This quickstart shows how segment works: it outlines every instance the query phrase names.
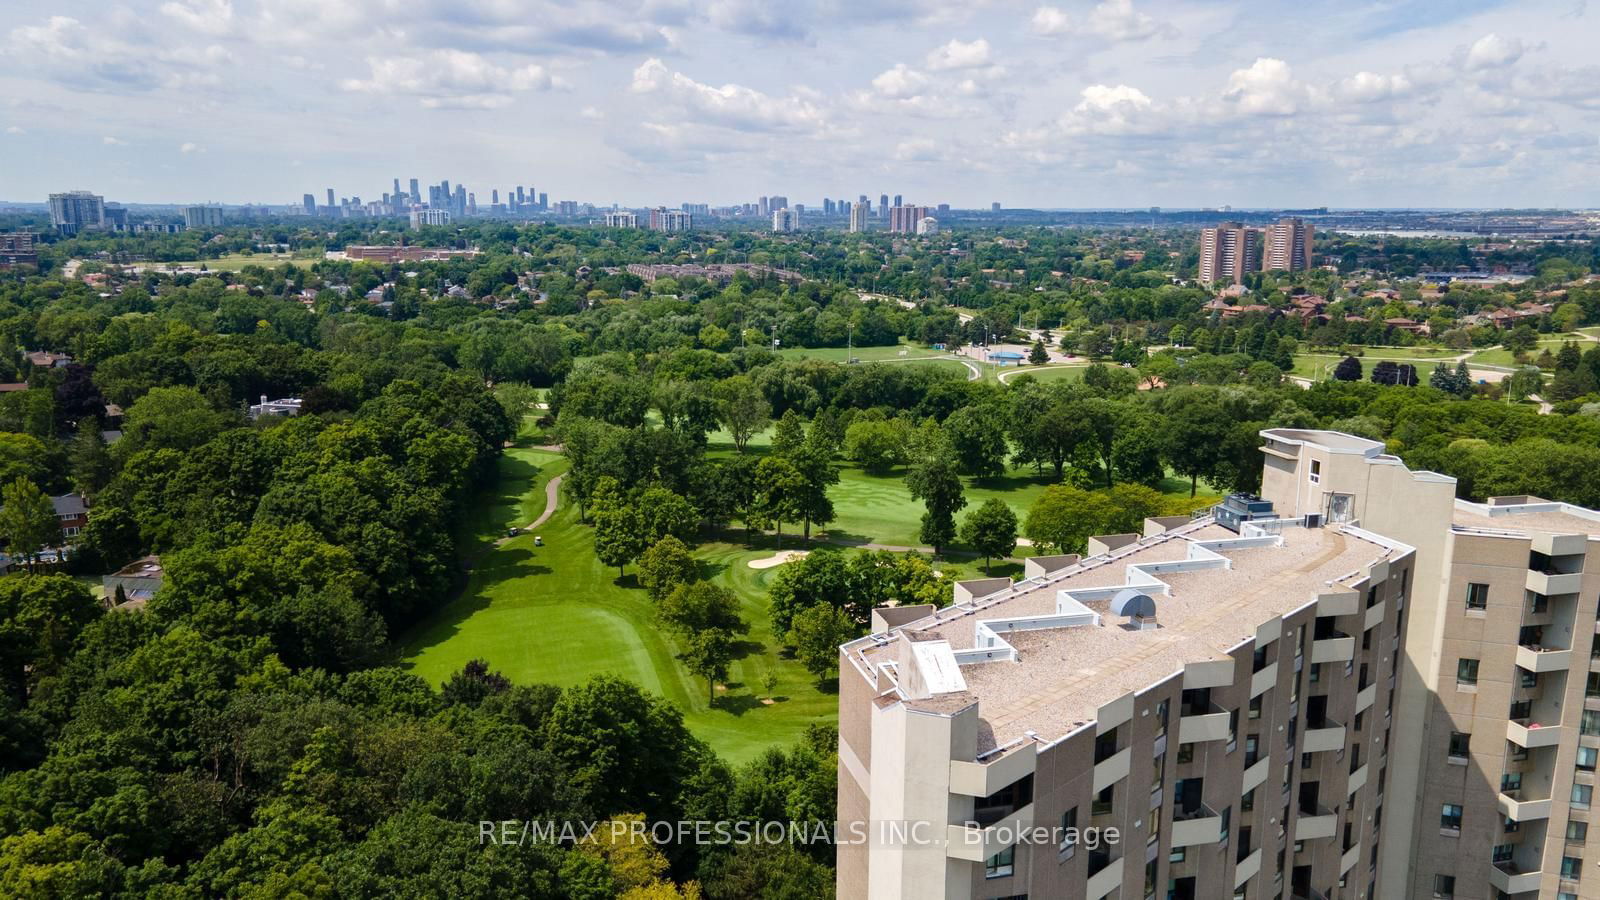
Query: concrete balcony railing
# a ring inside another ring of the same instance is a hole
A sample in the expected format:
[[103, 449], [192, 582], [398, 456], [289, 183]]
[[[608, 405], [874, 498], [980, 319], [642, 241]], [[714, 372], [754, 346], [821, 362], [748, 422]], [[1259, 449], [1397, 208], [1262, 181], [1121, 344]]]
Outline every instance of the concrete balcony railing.
[[1551, 799], [1547, 797], [1542, 799], [1522, 799], [1515, 793], [1500, 792], [1497, 796], [1498, 809], [1511, 821], [1522, 822], [1548, 818], [1551, 810]]
[[1344, 851], [1341, 857], [1340, 868], [1340, 874], [1343, 875], [1353, 869], [1359, 860], [1361, 853], [1361, 846], [1357, 844]]
[[1201, 714], [1185, 714], [1179, 718], [1179, 742], [1186, 743], [1225, 740], [1229, 737], [1229, 713], [1213, 705], [1212, 711]]
[[1235, 890], [1260, 871], [1262, 856], [1262, 851], [1258, 848], [1237, 863], [1234, 876], [1234, 884]]
[[1125, 748], [1117, 753], [1096, 764], [1093, 771], [1093, 790], [1097, 793], [1127, 776], [1130, 770], [1131, 760], [1131, 748]]
[[1277, 663], [1273, 662], [1265, 666], [1260, 670], [1252, 674], [1251, 680], [1250, 695], [1252, 699], [1264, 693], [1276, 685], [1278, 673]]
[[1358, 692], [1355, 703], [1354, 712], [1361, 712], [1371, 707], [1375, 702], [1377, 688], [1377, 684], [1370, 684]]
[[1525, 586], [1529, 590], [1547, 596], [1553, 596], [1580, 593], [1582, 584], [1582, 573], [1549, 573], [1536, 570], [1528, 570]]
[[1124, 864], [1120, 858], [1112, 861], [1103, 869], [1088, 878], [1086, 895], [1093, 900], [1100, 900], [1122, 885]]
[[1337, 825], [1337, 816], [1327, 810], [1319, 808], [1313, 813], [1302, 810], [1295, 821], [1294, 840], [1299, 841], [1334, 837]]
[[1187, 813], [1182, 810], [1175, 810], [1171, 827], [1171, 846], [1175, 848], [1215, 843], [1221, 841], [1221, 816], [1213, 810], [1203, 804], [1197, 810]]
[[1367, 609], [1363, 620], [1364, 630], [1369, 630], [1383, 622], [1386, 615], [1387, 601], [1382, 601]]
[[1350, 774], [1347, 786], [1347, 795], [1352, 795], [1367, 784], [1369, 776], [1369, 770], [1367, 765], [1362, 765]]
[[1266, 755], [1262, 755], [1258, 760], [1244, 771], [1241, 792], [1247, 792], [1259, 786], [1265, 782], [1270, 771], [1270, 758]]
[[1312, 641], [1311, 662], [1315, 664], [1353, 661], [1355, 648], [1355, 639], [1348, 636], [1337, 636]]
[[1034, 806], [1030, 804], [1005, 818], [986, 826], [978, 826], [972, 823], [947, 825], [946, 848], [947, 857], [974, 862], [983, 862], [1016, 843], [1018, 834], [1034, 825]]
[[1531, 891], [1536, 891], [1540, 889], [1543, 873], [1539, 871], [1524, 872], [1511, 865], [1491, 866], [1489, 873], [1490, 884], [1502, 891], [1512, 894]]
[[1570, 649], [1543, 648], [1525, 645], [1519, 645], [1517, 649], [1516, 663], [1518, 667], [1530, 672], [1541, 673], [1567, 670], [1571, 663], [1572, 653]]
[[1344, 748], [1346, 731], [1343, 725], [1329, 721], [1325, 721], [1314, 727], [1308, 727], [1304, 734], [1302, 752], [1317, 752], [1338, 750]]
[[1536, 723], [1530, 723], [1526, 720], [1510, 720], [1507, 725], [1507, 739], [1520, 747], [1531, 749], [1559, 745], [1566, 731], [1560, 724], [1541, 726]]

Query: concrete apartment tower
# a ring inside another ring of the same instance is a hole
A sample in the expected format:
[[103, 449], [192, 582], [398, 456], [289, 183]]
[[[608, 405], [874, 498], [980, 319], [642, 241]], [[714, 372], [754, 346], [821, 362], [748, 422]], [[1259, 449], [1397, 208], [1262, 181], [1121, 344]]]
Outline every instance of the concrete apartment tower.
[[870, 207], [866, 200], [851, 203], [849, 215], [849, 232], [863, 232], [867, 230]]
[[1204, 284], [1241, 284], [1246, 275], [1260, 270], [1261, 252], [1261, 231], [1236, 223], [1226, 223], [1202, 230], [1199, 269], [1199, 280]]
[[1262, 242], [1261, 263], [1263, 269], [1269, 271], [1302, 271], [1310, 268], [1313, 257], [1312, 251], [1313, 227], [1299, 218], [1287, 218], [1265, 228]]
[[845, 898], [1343, 898], [1600, 898], [1600, 872], [1584, 878], [1587, 820], [1600, 744], [1600, 682], [1595, 597], [1600, 590], [1600, 513], [1528, 497], [1456, 501], [1454, 478], [1409, 469], [1378, 442], [1331, 431], [1264, 430], [1262, 498], [1223, 504], [1211, 517], [1146, 520], [1144, 533], [1091, 538], [1088, 557], [1034, 557], [1022, 582], [986, 578], [957, 585], [955, 606], [877, 610], [873, 634], [841, 647], [838, 892]]

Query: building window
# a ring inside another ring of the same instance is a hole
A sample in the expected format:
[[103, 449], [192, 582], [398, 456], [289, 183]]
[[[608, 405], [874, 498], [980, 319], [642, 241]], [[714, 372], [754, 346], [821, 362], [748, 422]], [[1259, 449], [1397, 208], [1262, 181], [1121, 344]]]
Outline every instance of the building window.
[[1487, 606], [1487, 598], [1488, 584], [1470, 583], [1467, 585], [1466, 608], [1470, 610], [1485, 610]]
[[1110, 814], [1113, 810], [1114, 785], [1109, 785], [1098, 794], [1097, 794], [1092, 802], [1091, 811], [1091, 816], [1098, 816]]
[[1192, 763], [1194, 757], [1194, 743], [1180, 743], [1177, 752], [1177, 763], [1182, 764]]
[[1494, 845], [1492, 852], [1492, 863], [1495, 865], [1500, 865], [1508, 863], [1513, 859], [1515, 848], [1514, 844]]
[[1095, 763], [1103, 762], [1118, 752], [1117, 741], [1118, 737], [1116, 728], [1112, 728], [1108, 732], [1098, 735], [1095, 742]]
[[1462, 822], [1463, 806], [1456, 804], [1447, 803], [1442, 805], [1440, 825], [1441, 829], [1453, 830], [1459, 832]]
[[1243, 795], [1240, 801], [1240, 808], [1241, 812], [1246, 812], [1253, 811], [1255, 802], [1255, 789], [1252, 789]]
[[1561, 862], [1560, 879], [1568, 881], [1577, 881], [1581, 880], [1582, 859], [1571, 857], [1563, 857]]
[[985, 878], [995, 878], [1009, 876], [1014, 873], [1014, 862], [1015, 846], [1004, 849], [985, 861]]
[[1566, 830], [1566, 840], [1580, 843], [1586, 841], [1587, 827], [1587, 823], [1579, 821], [1569, 821]]
[[1169, 700], [1163, 699], [1157, 704], [1156, 711], [1158, 725], [1157, 736], [1163, 736], [1167, 734], [1169, 721]]
[[1588, 710], [1584, 710], [1580, 719], [1580, 734], [1589, 736], [1600, 735], [1600, 711]]
[[1572, 787], [1570, 797], [1570, 804], [1573, 808], [1582, 809], [1588, 809], [1592, 798], [1593, 785], [1579, 784], [1575, 783]]
[[1185, 861], [1186, 857], [1186, 848], [1182, 847], [1171, 848], [1169, 855], [1169, 862], [1174, 863], [1180, 863]]
[[1596, 768], [1597, 758], [1600, 758], [1600, 749], [1581, 746], [1577, 748], [1576, 767], [1579, 771], [1593, 772]]
[[1479, 659], [1460, 658], [1458, 662], [1457, 681], [1458, 685], [1475, 686], [1477, 682], [1479, 665]]
[[1436, 874], [1434, 878], [1433, 897], [1448, 900], [1455, 897], [1455, 877], [1451, 875]]
[[1261, 715], [1263, 706], [1263, 699], [1260, 695], [1251, 699], [1248, 704], [1247, 719], [1259, 719]]
[[1310, 460], [1309, 479], [1310, 483], [1315, 484], [1320, 483], [1321, 477], [1321, 462], [1318, 460]]
[[1502, 793], [1512, 793], [1520, 790], [1522, 783], [1522, 773], [1517, 772], [1503, 774], [1500, 789]]
[[1448, 756], [1457, 759], [1467, 759], [1470, 755], [1470, 733], [1452, 732], [1449, 739]]
[[1077, 819], [1077, 808], [1073, 807], [1062, 814], [1061, 823], [1062, 832], [1059, 849], [1064, 858], [1072, 855], [1078, 840]]
[[1588, 672], [1586, 682], [1586, 697], [1600, 697], [1600, 672]]

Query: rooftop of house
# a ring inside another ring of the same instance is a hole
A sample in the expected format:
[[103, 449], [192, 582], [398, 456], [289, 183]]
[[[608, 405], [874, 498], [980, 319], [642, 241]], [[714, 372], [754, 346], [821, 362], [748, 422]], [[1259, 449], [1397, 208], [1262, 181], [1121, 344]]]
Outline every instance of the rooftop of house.
[[[844, 647], [869, 668], [895, 662], [893, 679], [879, 682], [880, 692], [908, 684], [898, 642], [946, 641], [960, 665], [964, 689], [906, 701], [912, 709], [951, 713], [979, 702], [979, 754], [1030, 736], [1052, 742], [1096, 718], [1100, 706], [1165, 680], [1189, 663], [1226, 658], [1230, 649], [1254, 637], [1257, 626], [1315, 602], [1319, 594], [1354, 589], [1373, 564], [1410, 552], [1410, 548], [1354, 528], [1265, 527], [1242, 537], [1208, 518], [1132, 544], [962, 606], [948, 608], [903, 626], [899, 635], [872, 635]], [[1110, 609], [1117, 588], [1133, 584], [1153, 598], [1157, 608], [1156, 628], [1136, 628]], [[1033, 619], [1071, 613], [1093, 613], [1093, 623], [1014, 630], [990, 624], [998, 620]], [[1015, 652], [1015, 661], [969, 661], [995, 645], [989, 636], [995, 634]]]
[[1510, 532], [1520, 534], [1537, 533], [1600, 535], [1600, 512], [1564, 502], [1550, 501], [1531, 496], [1488, 497], [1485, 503], [1478, 503], [1457, 499], [1451, 520], [1453, 528], [1462, 531]]

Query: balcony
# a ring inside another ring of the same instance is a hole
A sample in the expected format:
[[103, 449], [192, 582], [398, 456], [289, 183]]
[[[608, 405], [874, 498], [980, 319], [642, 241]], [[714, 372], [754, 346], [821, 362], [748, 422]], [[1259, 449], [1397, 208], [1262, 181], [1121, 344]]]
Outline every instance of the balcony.
[[1294, 840], [1299, 841], [1334, 837], [1337, 825], [1337, 816], [1330, 811], [1319, 807], [1314, 810], [1302, 808], [1295, 822]]
[[1507, 721], [1507, 739], [1520, 747], [1532, 749], [1559, 745], [1566, 729], [1559, 725], [1541, 726], [1526, 719]]
[[1234, 887], [1237, 889], [1252, 877], [1259, 873], [1262, 859], [1262, 851], [1258, 848], [1237, 863], [1234, 876]]
[[1387, 601], [1381, 601], [1366, 610], [1363, 622], [1364, 630], [1369, 630], [1383, 622], [1386, 615]]
[[981, 827], [972, 823], [947, 825], [946, 848], [947, 857], [975, 862], [982, 862], [1016, 843], [1018, 834], [1034, 825], [1034, 807], [1030, 804], [1007, 817], [990, 825]]
[[1545, 648], [1535, 646], [1519, 645], [1517, 649], [1516, 665], [1524, 670], [1537, 673], [1542, 673], [1567, 670], [1571, 664], [1572, 651], [1568, 649]]
[[1341, 856], [1340, 869], [1340, 874], [1343, 875], [1353, 869], [1359, 860], [1361, 853], [1361, 846], [1356, 844], [1345, 851]]
[[1358, 692], [1355, 703], [1354, 712], [1361, 712], [1371, 707], [1375, 701], [1377, 688], [1376, 684], [1370, 684]]
[[1192, 810], [1188, 811], [1180, 809], [1174, 811], [1171, 829], [1171, 846], [1175, 848], [1215, 843], [1221, 840], [1221, 816], [1203, 804]]
[[1335, 636], [1312, 641], [1311, 662], [1315, 664], [1353, 661], [1355, 649], [1355, 641], [1353, 637], [1335, 634]]
[[1266, 781], [1270, 768], [1270, 758], [1264, 754], [1259, 760], [1247, 768], [1243, 773], [1242, 792], [1247, 792], [1261, 785]]
[[1500, 810], [1507, 818], [1517, 822], [1523, 822], [1549, 818], [1552, 801], [1548, 797], [1541, 799], [1521, 799], [1521, 791], [1504, 792], [1497, 794], [1497, 803]]
[[1100, 900], [1122, 885], [1124, 867], [1121, 858], [1109, 862], [1104, 868], [1088, 877], [1086, 895], [1093, 900]]
[[1131, 748], [1126, 748], [1096, 764], [1093, 771], [1093, 790], [1098, 793], [1107, 787], [1127, 777], [1130, 770], [1131, 760]]
[[1229, 721], [1229, 714], [1212, 704], [1210, 711], [1200, 714], [1184, 714], [1179, 719], [1179, 742], [1184, 743], [1225, 740], [1230, 736]]
[[1531, 871], [1521, 871], [1513, 864], [1491, 865], [1489, 883], [1499, 890], [1511, 894], [1540, 890], [1543, 872], [1537, 870]]
[[1352, 795], [1367, 784], [1369, 776], [1368, 766], [1363, 765], [1350, 774], [1346, 790], [1348, 795]]
[[1525, 583], [1526, 589], [1547, 596], [1551, 596], [1580, 593], [1582, 584], [1582, 572], [1562, 573], [1529, 569]]
[[1315, 752], [1339, 750], [1345, 746], [1345, 727], [1329, 719], [1308, 728], [1304, 734], [1302, 752]]
[[1250, 695], [1252, 699], [1259, 696], [1276, 685], [1278, 672], [1277, 663], [1273, 662], [1267, 665], [1260, 670], [1253, 673], [1251, 678]]

